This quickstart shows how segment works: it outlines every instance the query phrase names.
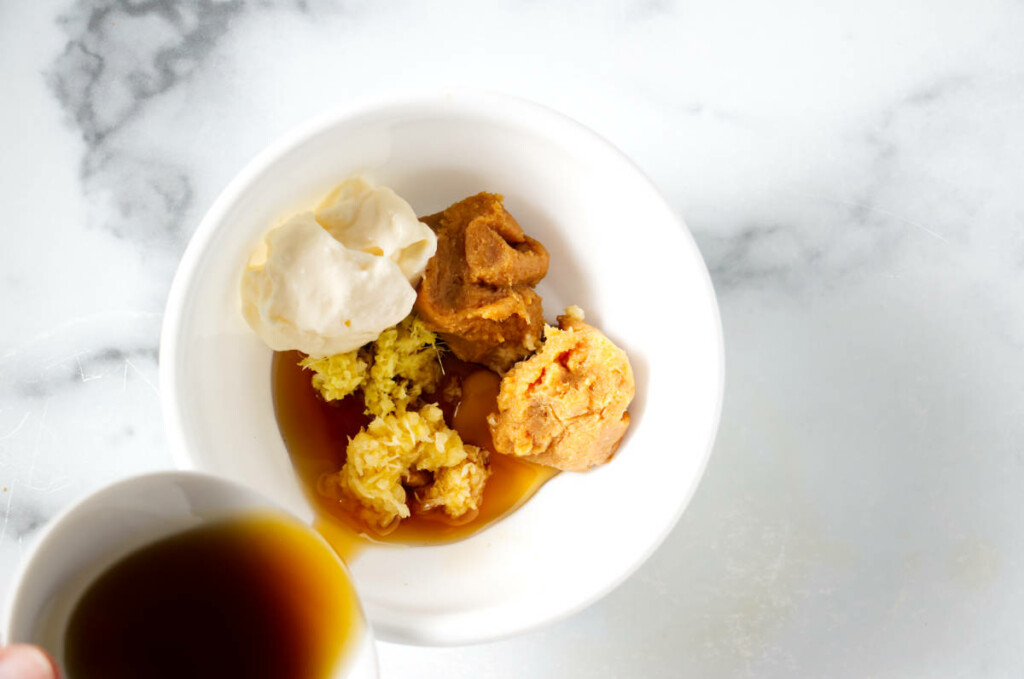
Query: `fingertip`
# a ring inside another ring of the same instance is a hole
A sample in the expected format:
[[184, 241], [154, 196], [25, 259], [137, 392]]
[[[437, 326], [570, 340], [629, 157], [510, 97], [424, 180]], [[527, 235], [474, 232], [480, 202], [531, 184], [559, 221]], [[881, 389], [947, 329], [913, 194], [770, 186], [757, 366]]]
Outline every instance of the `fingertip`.
[[15, 644], [4, 648], [0, 648], [0, 679], [58, 679], [59, 676], [54, 662], [42, 649], [35, 646], [24, 644]]

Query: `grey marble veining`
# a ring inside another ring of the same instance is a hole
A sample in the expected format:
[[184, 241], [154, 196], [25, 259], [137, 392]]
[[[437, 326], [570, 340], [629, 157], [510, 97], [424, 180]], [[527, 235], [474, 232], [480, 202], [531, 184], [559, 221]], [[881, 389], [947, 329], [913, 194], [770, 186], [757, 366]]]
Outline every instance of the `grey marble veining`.
[[6, 149], [0, 160], [0, 201], [10, 217], [0, 258], [0, 459], [0, 585], [8, 582], [33, 536], [50, 517], [84, 494], [119, 477], [171, 465], [162, 430], [156, 375], [160, 317], [172, 273], [196, 224], [217, 193], [251, 156], [290, 127], [334, 104], [400, 90], [455, 86], [497, 88], [546, 103], [595, 128], [637, 161], [685, 218], [706, 259], [720, 299], [726, 340], [728, 381], [720, 436], [704, 481], [676, 531], [635, 577], [592, 608], [547, 629], [509, 641], [455, 650], [381, 646], [383, 676], [792, 677], [1016, 676], [1024, 670], [1019, 624], [1024, 605], [1024, 447], [1024, 313], [1024, 214], [1020, 189], [1024, 171], [1024, 8], [1019, 2], [700, 2], [295, 2], [81, 0], [0, 4], [0, 122]]
[[150, 246], [170, 244], [180, 248], [190, 233], [183, 221], [193, 199], [190, 177], [184, 169], [152, 157], [119, 137], [119, 132], [136, 121], [149, 101], [173, 88], [203, 64], [221, 36], [227, 31], [232, 18], [246, 9], [242, 2], [206, 2], [190, 4], [161, 2], [76, 2], [59, 20], [68, 42], [48, 72], [48, 80], [56, 97], [87, 145], [80, 165], [82, 186], [87, 195], [109, 195], [113, 204], [96, 221], [120, 238], [131, 238]]

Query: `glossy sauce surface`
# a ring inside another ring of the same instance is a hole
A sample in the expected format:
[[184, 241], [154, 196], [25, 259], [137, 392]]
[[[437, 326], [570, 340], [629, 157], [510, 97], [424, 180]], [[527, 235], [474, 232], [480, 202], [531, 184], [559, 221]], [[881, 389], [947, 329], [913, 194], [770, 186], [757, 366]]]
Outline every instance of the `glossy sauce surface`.
[[[367, 540], [411, 544], [435, 544], [455, 541], [469, 536], [518, 508], [557, 472], [551, 469], [493, 452], [485, 416], [497, 409], [498, 377], [491, 372], [448, 355], [443, 358], [444, 375], [435, 400], [444, 412], [446, 421], [467, 442], [491, 450], [490, 461], [492, 473], [485, 487], [482, 507], [476, 515], [457, 522], [440, 512], [415, 515], [401, 521], [397, 528], [386, 535], [380, 535], [367, 528], [339, 502], [317, 492], [317, 483], [321, 475], [339, 470], [344, 463], [347, 441], [371, 420], [363, 412], [363, 403], [358, 394], [337, 402], [323, 402], [311, 384], [311, 374], [297, 365], [302, 356], [297, 352], [281, 352], [274, 355], [272, 376], [275, 410], [281, 433], [303, 487], [318, 513], [317, 527], [343, 558], [352, 558]], [[458, 379], [462, 384], [462, 398], [456, 402], [443, 399], [446, 383]]]
[[354, 592], [336, 557], [324, 543], [295, 524], [273, 515], [256, 515], [224, 520], [167, 537], [133, 552], [106, 570], [91, 584], [74, 608], [66, 633], [64, 658], [68, 679], [175, 678], [329, 679], [361, 632], [363, 623]]

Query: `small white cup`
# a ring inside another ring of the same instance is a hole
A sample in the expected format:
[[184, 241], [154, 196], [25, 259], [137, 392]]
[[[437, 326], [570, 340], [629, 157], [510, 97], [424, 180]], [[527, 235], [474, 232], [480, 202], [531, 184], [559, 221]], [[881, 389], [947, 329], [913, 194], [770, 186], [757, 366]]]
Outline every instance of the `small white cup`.
[[[63, 671], [63, 635], [75, 605], [90, 584], [104, 571], [126, 555], [161, 538], [210, 522], [255, 511], [279, 513], [285, 519], [300, 525], [318, 540], [324, 540], [317, 533], [253, 490], [212, 476], [190, 472], [161, 472], [128, 479], [103, 488], [56, 517], [43, 532], [14, 580], [8, 606], [0, 621], [0, 637], [4, 643], [33, 643], [43, 646], [53, 655]], [[332, 679], [374, 679], [378, 676], [377, 661], [371, 629], [364, 616], [360, 637], [339, 665]], [[349, 577], [344, 564], [338, 559], [339, 577]]]

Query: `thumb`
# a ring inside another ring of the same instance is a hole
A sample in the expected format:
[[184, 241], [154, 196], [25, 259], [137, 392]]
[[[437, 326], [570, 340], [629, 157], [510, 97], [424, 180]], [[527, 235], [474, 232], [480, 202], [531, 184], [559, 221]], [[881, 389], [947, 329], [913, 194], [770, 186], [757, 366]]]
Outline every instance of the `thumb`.
[[53, 661], [38, 647], [22, 644], [16, 644], [0, 649], [0, 679], [58, 679], [58, 675]]

